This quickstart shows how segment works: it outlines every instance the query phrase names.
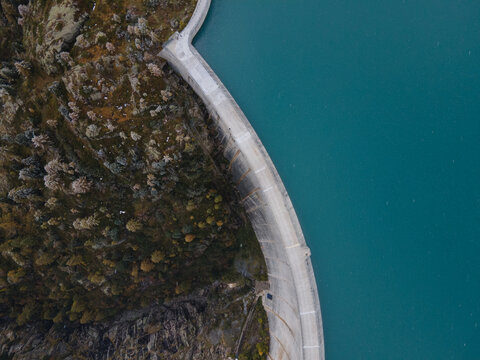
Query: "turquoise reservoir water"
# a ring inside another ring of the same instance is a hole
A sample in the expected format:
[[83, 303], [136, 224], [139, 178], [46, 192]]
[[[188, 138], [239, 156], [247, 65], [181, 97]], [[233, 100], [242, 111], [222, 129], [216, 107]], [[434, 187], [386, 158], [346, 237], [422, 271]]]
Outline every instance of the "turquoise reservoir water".
[[312, 252], [323, 313], [327, 360], [376, 359], [480, 359], [480, 0], [445, 0], [213, 0], [211, 11], [195, 45], [231, 91], [263, 141], [288, 189]]

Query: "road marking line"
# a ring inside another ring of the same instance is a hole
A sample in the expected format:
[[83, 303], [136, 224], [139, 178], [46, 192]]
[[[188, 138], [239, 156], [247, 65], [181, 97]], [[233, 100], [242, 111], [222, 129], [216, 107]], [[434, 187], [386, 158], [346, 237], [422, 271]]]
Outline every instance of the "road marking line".
[[273, 189], [273, 186], [270, 186], [262, 191], [265, 193]]
[[277, 243], [273, 240], [263, 240], [259, 239], [258, 241], [262, 243]]
[[300, 312], [301, 317], [302, 316], [305, 315], [312, 314], [316, 313], [316, 311], [310, 311], [306, 312]]
[[320, 348], [320, 345], [313, 345], [309, 346], [303, 346], [304, 349], [311, 348]]
[[294, 248], [301, 246], [300, 243], [296, 243], [296, 244], [289, 246], [285, 247], [285, 249], [289, 249]]
[[248, 132], [245, 133], [241, 135], [236, 138], [236, 142], [240, 144], [248, 140], [251, 136], [252, 135]]
[[263, 167], [262, 168], [255, 171], [254, 173], [256, 174], [260, 172], [265, 170], [267, 168], [265, 166]]

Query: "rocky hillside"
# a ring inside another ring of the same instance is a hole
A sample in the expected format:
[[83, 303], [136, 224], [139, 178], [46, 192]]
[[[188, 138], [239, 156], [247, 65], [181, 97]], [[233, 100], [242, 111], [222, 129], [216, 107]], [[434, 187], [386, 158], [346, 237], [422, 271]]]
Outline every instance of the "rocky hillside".
[[[215, 142], [215, 131], [201, 102], [181, 79], [157, 56], [163, 42], [175, 31], [186, 25], [195, 5], [195, 0], [37, 0], [33, 1], [0, 0], [0, 354], [5, 358], [25, 359], [58, 358], [220, 359], [232, 355], [248, 310], [255, 304], [254, 281], [265, 278], [265, 266], [261, 252], [229, 180], [220, 145]], [[265, 358], [268, 340], [265, 313], [259, 309], [255, 329], [243, 343], [244, 358]]]

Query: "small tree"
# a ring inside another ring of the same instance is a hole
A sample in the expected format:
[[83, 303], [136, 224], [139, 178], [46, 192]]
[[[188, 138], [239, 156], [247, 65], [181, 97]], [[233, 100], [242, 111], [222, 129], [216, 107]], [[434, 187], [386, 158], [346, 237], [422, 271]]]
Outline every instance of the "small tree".
[[136, 232], [142, 229], [143, 225], [138, 220], [134, 219], [130, 219], [127, 223], [126, 226], [127, 230], [131, 232]]
[[165, 254], [162, 252], [158, 250], [157, 250], [152, 253], [151, 258], [152, 262], [156, 264], [157, 263], [161, 262], [165, 258]]
[[141, 263], [140, 267], [142, 271], [146, 272], [150, 272], [156, 266], [148, 259], [144, 259]]

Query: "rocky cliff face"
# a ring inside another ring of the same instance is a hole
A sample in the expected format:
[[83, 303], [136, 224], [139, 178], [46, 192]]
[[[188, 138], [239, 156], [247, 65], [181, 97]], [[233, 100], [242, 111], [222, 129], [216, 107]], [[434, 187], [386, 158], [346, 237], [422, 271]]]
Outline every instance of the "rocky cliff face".
[[[203, 105], [182, 80], [156, 55], [171, 34], [186, 24], [195, 4], [192, 0], [139, 1], [47, 0], [30, 1], [0, 0], [0, 108], [0, 351], [16, 358], [131, 358], [225, 358], [232, 350], [248, 308], [253, 300], [253, 280], [265, 277], [265, 267], [260, 250], [228, 178], [225, 164]], [[252, 334], [245, 351], [265, 357], [264, 345], [269, 336], [263, 331]], [[243, 275], [235, 270], [234, 262], [242, 263]]]
[[[1, 327], [0, 348], [14, 359], [40, 359], [44, 358], [67, 359], [198, 359], [231, 359], [242, 324], [241, 317], [232, 317], [232, 313], [236, 312], [246, 316], [246, 310], [252, 299], [252, 294], [244, 289], [231, 289], [217, 282], [209, 287], [160, 305], [155, 305], [136, 310], [126, 311], [109, 321], [96, 324], [73, 327], [53, 326], [47, 322], [32, 324], [19, 328], [12, 324]], [[242, 353], [241, 358], [257, 359], [261, 358], [255, 345], [262, 343], [262, 336], [267, 337], [265, 326], [261, 322], [266, 321], [266, 317], [259, 314], [253, 326], [255, 334], [247, 336], [246, 352]]]

